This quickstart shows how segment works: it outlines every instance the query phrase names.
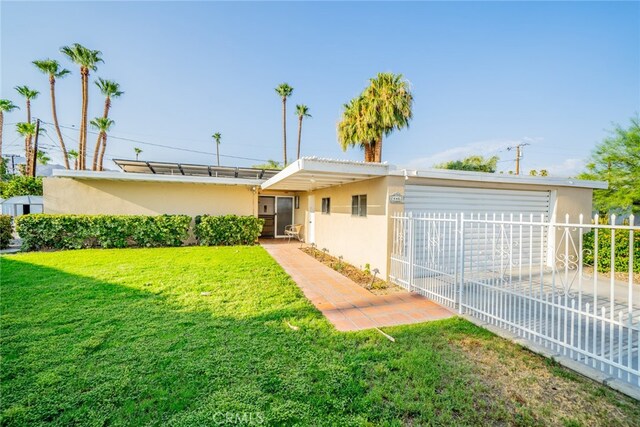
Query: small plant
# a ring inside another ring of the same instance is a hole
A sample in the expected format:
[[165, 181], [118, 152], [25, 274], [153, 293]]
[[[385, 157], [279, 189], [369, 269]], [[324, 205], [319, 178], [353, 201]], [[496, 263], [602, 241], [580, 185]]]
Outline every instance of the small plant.
[[370, 275], [371, 273], [370, 264], [368, 263], [367, 262], [364, 266], [364, 270], [363, 270], [365, 273]]
[[345, 266], [345, 265], [343, 262], [343, 256], [339, 256], [337, 262], [333, 264], [333, 267], [335, 271], [341, 272], [344, 270]]
[[4, 249], [8, 248], [12, 237], [12, 217], [9, 215], [0, 215], [0, 249]]

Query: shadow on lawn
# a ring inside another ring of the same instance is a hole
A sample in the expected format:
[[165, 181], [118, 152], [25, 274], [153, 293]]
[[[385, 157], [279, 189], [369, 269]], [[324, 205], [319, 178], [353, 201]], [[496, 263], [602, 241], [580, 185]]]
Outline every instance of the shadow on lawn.
[[[290, 423], [357, 424], [363, 421], [405, 416], [401, 408], [380, 406], [382, 400], [395, 400], [392, 396], [370, 394], [371, 383], [388, 376], [398, 379], [397, 369], [384, 364], [396, 357], [385, 339], [373, 332], [342, 334], [335, 330], [287, 279], [281, 292], [295, 296], [267, 307], [256, 300], [255, 315], [232, 317], [233, 301], [214, 295], [203, 298], [195, 288], [186, 302], [181, 293], [149, 284], [147, 291], [64, 272], [60, 270], [2, 257], [2, 363], [0, 380], [2, 393], [2, 425], [23, 425], [50, 422], [60, 425], [109, 423], [135, 425], [154, 423], [181, 424], [210, 423], [222, 414], [252, 414], [268, 424]], [[474, 419], [472, 398], [450, 388], [456, 381], [433, 375], [429, 392], [420, 389], [419, 397], [433, 401], [420, 410], [426, 415], [450, 420], [464, 412], [463, 419]], [[424, 360], [435, 367], [449, 364], [437, 353], [429, 353]], [[286, 325], [285, 319], [301, 329], [295, 332]], [[441, 339], [440, 348], [446, 348], [446, 342]]]

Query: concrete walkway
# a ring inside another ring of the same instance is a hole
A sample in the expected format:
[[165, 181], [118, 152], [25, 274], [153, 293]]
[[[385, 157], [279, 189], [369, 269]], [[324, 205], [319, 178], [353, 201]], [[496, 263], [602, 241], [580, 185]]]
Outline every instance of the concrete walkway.
[[346, 277], [323, 264], [300, 250], [300, 244], [265, 240], [260, 243], [294, 280], [306, 296], [339, 331], [349, 331], [416, 323], [447, 318], [453, 316], [452, 312], [415, 293], [401, 292], [390, 295], [375, 295]]

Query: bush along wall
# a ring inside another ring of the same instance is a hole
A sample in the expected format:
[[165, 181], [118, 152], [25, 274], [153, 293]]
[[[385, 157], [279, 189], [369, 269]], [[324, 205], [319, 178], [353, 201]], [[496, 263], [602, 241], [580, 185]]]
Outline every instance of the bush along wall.
[[234, 215], [216, 216], [211, 216], [205, 215], [196, 217], [195, 224], [195, 235], [200, 245], [210, 246], [215, 245], [227, 246], [234, 245], [251, 245], [255, 244], [262, 230], [264, 220], [250, 216], [238, 216]]
[[162, 215], [158, 216], [126, 215], [71, 215], [31, 214], [18, 217], [16, 221], [16, 229], [22, 240], [22, 250], [58, 249], [107, 248], [180, 246], [188, 239], [191, 220], [191, 216], [183, 215]]
[[0, 215], [0, 249], [4, 249], [8, 248], [12, 237], [12, 217], [9, 215]]
[[[617, 272], [628, 272], [629, 268], [629, 232], [626, 230], [616, 230], [615, 234], [614, 249], [615, 260], [614, 261], [614, 267]], [[598, 231], [598, 271], [603, 272], [609, 272], [611, 268], [611, 230], [605, 229]], [[595, 232], [592, 231], [583, 235], [583, 257], [585, 265], [594, 265], [595, 243]], [[640, 233], [634, 233], [633, 264], [633, 271], [640, 274]]]

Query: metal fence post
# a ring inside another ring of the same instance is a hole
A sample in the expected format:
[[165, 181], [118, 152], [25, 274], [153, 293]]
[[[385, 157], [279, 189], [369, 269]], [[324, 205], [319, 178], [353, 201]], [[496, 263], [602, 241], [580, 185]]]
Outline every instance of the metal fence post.
[[465, 258], [465, 238], [464, 233], [465, 229], [464, 222], [464, 213], [461, 211], [459, 224], [460, 228], [460, 248], [459, 255], [460, 261], [459, 266], [460, 270], [459, 279], [457, 285], [459, 287], [458, 296], [458, 309], [461, 315], [463, 312], [463, 298], [464, 280]]
[[413, 291], [414, 283], [414, 278], [415, 238], [415, 231], [413, 213], [409, 211], [407, 220], [409, 227], [409, 246], [408, 248], [409, 274], [408, 282], [409, 286], [409, 292]]

